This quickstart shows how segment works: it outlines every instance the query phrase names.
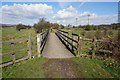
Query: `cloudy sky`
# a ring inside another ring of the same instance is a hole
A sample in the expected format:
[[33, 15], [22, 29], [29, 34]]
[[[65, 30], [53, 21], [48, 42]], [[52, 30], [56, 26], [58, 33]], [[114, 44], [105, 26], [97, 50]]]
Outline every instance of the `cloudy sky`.
[[38, 22], [39, 20], [39, 18], [45, 17], [47, 21], [49, 21], [53, 23], [56, 23], [65, 25], [69, 24], [74, 25], [76, 25], [76, 18], [78, 18], [77, 23], [79, 25], [83, 25], [88, 24], [88, 13], [90, 16], [90, 24], [104, 24], [117, 23], [118, 19], [118, 4], [117, 0], [114, 2], [116, 0], [111, 0], [111, 2], [81, 2], [80, 0], [75, 2], [60, 2], [62, 1], [54, 2], [40, 2], [33, 0], [35, 1], [29, 2], [25, 1], [23, 2], [19, 1], [15, 1], [11, 2], [10, 0], [8, 2], [7, 0], [2, 2], [2, 6], [0, 7], [2, 15], [2, 23], [5, 24], [17, 24], [19, 23], [33, 25], [33, 24]]

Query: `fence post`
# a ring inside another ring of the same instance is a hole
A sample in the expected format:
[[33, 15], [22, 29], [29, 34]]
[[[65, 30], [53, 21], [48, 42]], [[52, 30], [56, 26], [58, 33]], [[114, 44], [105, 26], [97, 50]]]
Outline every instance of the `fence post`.
[[78, 50], [78, 55], [76, 56], [80, 56], [82, 44], [82, 37], [79, 36], [78, 46], [77, 50], [78, 48], [77, 52]]
[[28, 56], [30, 60], [31, 58], [31, 39], [29, 35], [28, 40]]
[[11, 43], [12, 53], [13, 58], [12, 56], [13, 63], [15, 63], [15, 55], [14, 51], [15, 47], [14, 49], [14, 43]]
[[37, 34], [37, 56], [40, 57], [40, 53], [41, 51], [40, 52], [41, 40], [40, 42], [41, 38], [40, 40], [40, 34]]
[[93, 41], [93, 47], [92, 58], [92, 60], [95, 56], [96, 44], [96, 40], [94, 36]]

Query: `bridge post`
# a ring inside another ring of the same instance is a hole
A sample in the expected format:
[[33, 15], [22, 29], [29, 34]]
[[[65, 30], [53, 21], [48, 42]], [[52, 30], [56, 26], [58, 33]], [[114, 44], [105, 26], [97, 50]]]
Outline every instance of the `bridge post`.
[[40, 57], [40, 53], [41, 51], [40, 47], [41, 43], [41, 34], [37, 34], [37, 56]]
[[82, 37], [79, 36], [78, 49], [77, 47], [78, 51], [77, 49], [78, 52], [78, 55], [76, 56], [80, 56], [82, 44]]

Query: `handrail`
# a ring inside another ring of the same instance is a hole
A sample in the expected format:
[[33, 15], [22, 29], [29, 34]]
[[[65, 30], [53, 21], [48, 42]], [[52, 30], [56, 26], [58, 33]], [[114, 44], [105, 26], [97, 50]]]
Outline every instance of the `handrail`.
[[41, 36], [42, 38], [40, 48], [41, 46], [41, 54], [42, 52], [44, 47], [47, 40], [48, 35], [49, 33], [49, 29], [47, 30], [42, 33], [41, 32]]
[[[92, 58], [95, 54], [95, 53], [96, 48], [98, 51], [103, 52], [112, 53], [112, 51], [98, 48], [98, 50], [96, 47], [96, 42], [103, 42], [112, 43], [110, 41], [102, 40], [96, 40], [95, 38], [93, 39], [84, 39], [80, 38], [81, 37], [77, 34], [73, 33], [70, 35], [72, 35], [72, 39], [70, 36], [69, 32], [66, 32], [61, 30], [57, 30], [55, 34], [58, 36], [58, 37], [70, 51], [75, 55], [74, 50], [75, 49], [76, 49], [79, 56], [79, 53], [80, 55], [81, 49], [85, 49], [92, 50]], [[93, 47], [91, 48], [80, 47], [82, 46], [82, 41], [89, 41], [93, 43]], [[79, 38], [77, 40], [75, 40], [76, 38], [74, 40], [73, 36], [75, 36]], [[76, 48], [75, 43], [74, 45], [73, 42], [77, 43], [77, 47]], [[72, 46], [72, 49], [70, 49], [70, 46]], [[65, 33], [69, 34], [68, 35], [64, 34]], [[72, 43], [70, 42], [71, 40], [72, 42]], [[62, 33], [62, 32], [63, 32], [64, 33]], [[73, 50], [73, 48], [74, 48], [74, 49]]]

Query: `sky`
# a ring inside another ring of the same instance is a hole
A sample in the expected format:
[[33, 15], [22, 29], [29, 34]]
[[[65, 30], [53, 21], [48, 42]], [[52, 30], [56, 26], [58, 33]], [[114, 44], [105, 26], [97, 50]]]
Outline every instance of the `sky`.
[[[118, 0], [111, 0], [111, 2], [94, 2], [82, 1], [81, 3], [81, 0], [72, 2], [73, 1], [65, 2], [66, 1], [60, 2], [62, 1], [58, 0], [58, 2], [52, 2], [53, 0], [50, 2], [38, 1], [34, 1], [36, 0], [29, 2], [27, 0], [23, 2], [18, 0], [14, 1], [15, 0], [10, 1], [12, 0], [6, 1], [2, 0], [2, 6], [0, 6], [0, 12], [1, 16], [0, 19], [2, 20], [1, 23], [4, 24], [17, 24], [21, 23], [23, 24], [32, 25], [38, 22], [40, 18], [44, 17], [46, 20], [52, 23], [56, 23], [65, 25], [72, 24], [70, 25], [84, 25], [88, 24], [88, 14], [90, 15], [89, 20], [90, 18], [90, 24], [95, 24], [93, 25], [100, 24], [106, 24], [117, 23], [118, 21]], [[76, 17], [77, 19], [77, 24], [76, 23]]]

